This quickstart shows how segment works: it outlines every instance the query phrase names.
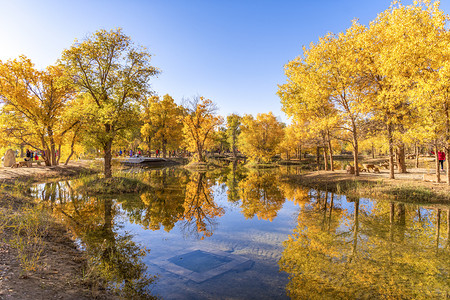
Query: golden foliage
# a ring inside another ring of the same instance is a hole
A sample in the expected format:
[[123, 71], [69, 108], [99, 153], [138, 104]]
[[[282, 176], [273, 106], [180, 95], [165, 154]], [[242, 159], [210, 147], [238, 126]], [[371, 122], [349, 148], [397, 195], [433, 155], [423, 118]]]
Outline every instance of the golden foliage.
[[256, 118], [250, 115], [246, 115], [242, 118], [241, 133], [239, 137], [239, 145], [240, 151], [254, 160], [265, 162], [269, 161], [279, 150], [278, 147], [283, 139], [284, 135], [283, 124], [270, 112], [266, 114], [258, 114]]
[[183, 131], [186, 145], [188, 150], [195, 152], [195, 158], [197, 161], [204, 162], [205, 160], [204, 152], [213, 141], [212, 139], [214, 131], [223, 123], [223, 117], [215, 115], [217, 109], [214, 103], [209, 99], [202, 97], [194, 97], [192, 100], [188, 101], [186, 108], [186, 115], [183, 119], [183, 125], [184, 123]]

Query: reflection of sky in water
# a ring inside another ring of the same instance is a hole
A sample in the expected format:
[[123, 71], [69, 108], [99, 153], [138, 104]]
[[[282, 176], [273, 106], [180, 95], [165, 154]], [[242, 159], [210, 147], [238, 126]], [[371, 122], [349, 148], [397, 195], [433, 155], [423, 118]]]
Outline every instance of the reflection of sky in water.
[[[302, 204], [303, 208], [291, 201], [285, 201], [273, 221], [259, 219], [256, 215], [247, 220], [242, 213], [242, 201], [232, 202], [227, 201], [226, 185], [218, 184], [212, 187], [215, 204], [225, 209], [225, 214], [220, 217], [214, 217], [213, 235], [202, 240], [193, 234], [189, 234], [183, 226], [183, 220], [178, 221], [170, 232], [166, 232], [162, 226], [160, 230], [145, 230], [142, 225], [130, 223], [128, 214], [122, 207], [120, 200], [115, 201], [117, 210], [114, 221], [118, 233], [129, 232], [134, 235], [134, 240], [152, 251], [143, 259], [152, 274], [158, 273], [160, 277], [154, 289], [155, 293], [166, 299], [282, 299], [286, 298], [285, 286], [289, 282], [287, 274], [279, 271], [278, 261], [281, 257], [284, 249], [283, 243], [292, 235], [295, 229], [313, 227], [322, 222], [319, 218], [328, 218], [332, 193], [310, 191], [311, 201]], [[195, 282], [195, 277], [183, 276], [183, 271], [176, 272], [160, 261], [169, 260], [175, 256], [182, 257], [188, 253], [214, 253], [224, 261], [225, 272], [217, 276], [213, 273]], [[373, 232], [367, 230], [359, 233], [358, 240], [368, 241], [389, 225], [389, 209], [379, 207], [390, 204], [360, 198], [359, 205], [360, 227], [364, 227], [367, 222], [381, 227]], [[407, 205], [408, 227], [404, 237], [409, 238], [413, 232], [434, 239], [436, 214], [435, 210], [422, 208], [415, 205]], [[335, 235], [351, 233], [354, 229], [355, 199], [348, 201], [347, 196], [333, 194], [333, 208], [336, 225], [332, 231]], [[32, 193], [40, 198], [49, 199], [56, 196], [52, 203], [59, 203], [59, 198], [65, 198], [63, 202], [69, 202], [66, 183], [60, 182], [58, 188], [51, 188], [54, 196], [50, 197], [45, 184], [36, 185]], [[317, 215], [317, 223], [299, 224], [299, 217], [302, 213], [309, 214], [313, 217]], [[238, 262], [253, 262], [250, 264], [232, 264], [233, 257], [242, 259]], [[326, 214], [316, 213], [323, 209], [325, 196], [327, 208]], [[352, 239], [352, 235], [345, 235], [348, 242]], [[380, 209], [384, 210], [379, 214]]]
[[[287, 274], [279, 272], [277, 261], [280, 257], [283, 249], [282, 242], [286, 240], [296, 226], [296, 218], [299, 208], [292, 202], [286, 201], [275, 219], [271, 222], [267, 220], [258, 220], [257, 216], [247, 220], [241, 213], [239, 208], [226, 200], [226, 195], [219, 189], [215, 189], [214, 200], [220, 206], [225, 208], [225, 213], [217, 222], [213, 235], [202, 240], [192, 236], [186, 236], [179, 221], [169, 233], [162, 229], [157, 231], [145, 230], [139, 225], [126, 222], [125, 212], [120, 210], [120, 220], [125, 225], [122, 230], [135, 234], [134, 240], [152, 250], [144, 261], [149, 262], [149, 271], [158, 272], [161, 276], [154, 290], [164, 298], [171, 299], [176, 291], [184, 290], [186, 295], [182, 296], [177, 294], [176, 298], [197, 299], [203, 299], [198, 295], [203, 295], [204, 299], [214, 299], [219, 295], [233, 299], [282, 299], [286, 297], [284, 287], [287, 283]], [[250, 269], [242, 272], [243, 278], [239, 278], [241, 274], [231, 271], [226, 274], [199, 284], [190, 283], [186, 289], [186, 279], [161, 269], [151, 264], [151, 260], [157, 259], [170, 253], [176, 253], [189, 248], [202, 249], [207, 251], [214, 249], [241, 256], [254, 261], [254, 266]]]

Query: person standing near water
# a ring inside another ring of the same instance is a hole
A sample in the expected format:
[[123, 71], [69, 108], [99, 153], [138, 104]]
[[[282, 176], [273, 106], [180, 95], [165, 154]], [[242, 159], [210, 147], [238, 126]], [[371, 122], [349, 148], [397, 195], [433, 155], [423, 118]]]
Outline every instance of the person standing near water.
[[441, 167], [442, 172], [444, 169], [443, 165], [446, 158], [445, 152], [441, 150], [442, 151], [438, 151], [438, 157], [439, 163]]

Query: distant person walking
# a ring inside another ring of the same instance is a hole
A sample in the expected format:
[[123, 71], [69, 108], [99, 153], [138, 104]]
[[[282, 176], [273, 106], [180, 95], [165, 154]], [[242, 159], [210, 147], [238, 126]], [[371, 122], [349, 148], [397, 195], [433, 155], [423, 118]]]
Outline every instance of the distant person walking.
[[441, 166], [441, 170], [445, 170], [444, 169], [443, 165], [446, 158], [445, 152], [441, 150], [442, 151], [438, 151], [438, 157], [439, 163]]

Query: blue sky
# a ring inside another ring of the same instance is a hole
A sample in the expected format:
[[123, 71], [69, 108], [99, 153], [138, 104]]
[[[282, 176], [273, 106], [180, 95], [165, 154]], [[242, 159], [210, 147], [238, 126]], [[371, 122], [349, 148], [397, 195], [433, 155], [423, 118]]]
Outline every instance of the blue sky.
[[[151, 82], [155, 92], [161, 95], [168, 93], [180, 104], [182, 98], [200, 95], [211, 99], [218, 105], [220, 114], [225, 116], [231, 113], [252, 114], [272, 112], [283, 120], [287, 120], [281, 111], [280, 101], [276, 94], [277, 85], [285, 82], [283, 65], [301, 54], [302, 46], [307, 45], [329, 32], [339, 33], [349, 27], [353, 18], [366, 25], [390, 5], [391, 0], [300, 0], [296, 1], [194, 0], [129, 0], [125, 1], [91, 0], [39, 0], [0, 0], [0, 61], [15, 58], [22, 54], [27, 56], [40, 68], [55, 63], [65, 48], [69, 48], [76, 38], [81, 39], [99, 29], [112, 29], [120, 27], [137, 44], [147, 47], [152, 56], [152, 64], [163, 72]], [[441, 7], [446, 13], [450, 13], [450, 0], [442, 0]], [[412, 1], [402, 1], [406, 5]]]

